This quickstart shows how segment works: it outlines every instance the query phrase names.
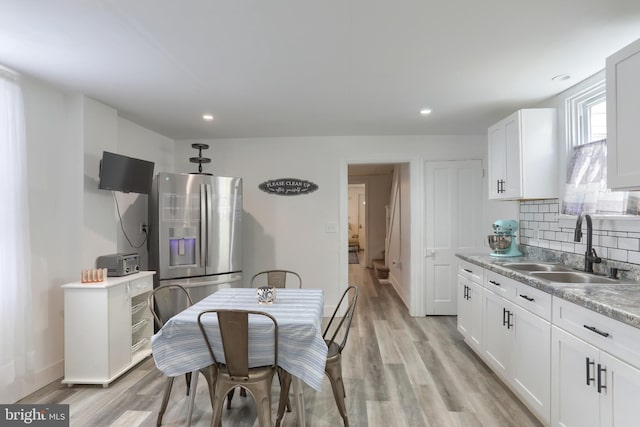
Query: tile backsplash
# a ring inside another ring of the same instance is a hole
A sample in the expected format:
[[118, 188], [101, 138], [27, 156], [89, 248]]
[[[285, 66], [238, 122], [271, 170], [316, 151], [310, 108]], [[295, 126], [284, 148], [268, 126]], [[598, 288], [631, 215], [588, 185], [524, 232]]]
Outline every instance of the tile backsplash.
[[[524, 252], [538, 252], [542, 249], [546, 252], [553, 252], [565, 262], [580, 268], [584, 266], [584, 254], [586, 250], [586, 224], [583, 223], [583, 235], [582, 242], [574, 242], [575, 222], [559, 221], [559, 199], [547, 199], [546, 200], [520, 201], [520, 243]], [[640, 276], [640, 232], [632, 231], [620, 231], [601, 229], [594, 222], [593, 233], [593, 245], [599, 257], [603, 259], [602, 263], [594, 266], [594, 270], [606, 274], [610, 266], [633, 269], [628, 275], [633, 277]]]

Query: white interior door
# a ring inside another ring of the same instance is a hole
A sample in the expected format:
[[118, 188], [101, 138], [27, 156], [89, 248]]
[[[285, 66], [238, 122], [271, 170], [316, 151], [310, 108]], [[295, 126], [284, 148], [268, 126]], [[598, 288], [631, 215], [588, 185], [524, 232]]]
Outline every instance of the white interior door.
[[426, 305], [426, 315], [455, 315], [457, 311], [457, 280], [458, 260], [455, 256], [456, 253], [469, 253], [482, 251], [481, 219], [482, 201], [482, 169], [480, 160], [425, 162], [425, 217], [426, 243], [424, 268]]

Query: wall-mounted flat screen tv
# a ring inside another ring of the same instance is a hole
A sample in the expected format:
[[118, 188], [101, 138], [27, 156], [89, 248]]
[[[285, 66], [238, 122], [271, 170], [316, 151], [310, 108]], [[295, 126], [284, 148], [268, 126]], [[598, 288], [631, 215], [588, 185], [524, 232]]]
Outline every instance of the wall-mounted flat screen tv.
[[104, 151], [100, 164], [99, 181], [99, 188], [109, 190], [124, 192], [126, 193], [131, 192], [144, 194], [148, 194], [151, 192], [154, 170], [154, 163], [149, 161], [139, 159]]

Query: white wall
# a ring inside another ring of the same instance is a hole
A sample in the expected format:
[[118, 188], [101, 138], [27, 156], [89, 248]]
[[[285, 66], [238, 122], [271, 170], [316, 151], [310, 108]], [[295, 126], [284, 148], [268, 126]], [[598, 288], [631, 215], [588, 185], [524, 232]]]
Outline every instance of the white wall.
[[[29, 377], [27, 382], [10, 386], [1, 385], [0, 395], [12, 397], [6, 403], [18, 399], [60, 377], [62, 373], [63, 345], [63, 297], [60, 284], [78, 278], [82, 255], [82, 220], [83, 205], [82, 200], [83, 165], [81, 138], [69, 130], [74, 121], [68, 113], [74, 110], [73, 102], [62, 93], [32, 79], [24, 78], [21, 83], [24, 98], [28, 165], [28, 184], [31, 234], [33, 317], [33, 335], [26, 339], [34, 345], [36, 356], [34, 375]], [[9, 328], [14, 325], [2, 325]]]
[[[34, 344], [36, 356], [34, 373], [25, 382], [8, 386], [2, 385], [0, 391], [4, 403], [15, 401], [63, 376], [64, 338], [63, 324], [64, 308], [62, 284], [79, 280], [81, 269], [94, 267], [96, 256], [123, 250], [119, 240], [119, 225], [116, 221], [115, 208], [111, 192], [98, 189], [98, 165], [103, 149], [155, 161], [157, 170], [173, 170], [174, 141], [140, 127], [119, 117], [116, 110], [77, 93], [68, 93], [26, 76], [21, 81], [24, 98], [27, 153], [32, 262], [33, 314], [34, 334], [26, 339]], [[146, 221], [146, 196], [136, 196], [144, 199], [142, 204], [127, 199], [133, 195], [120, 195], [125, 197], [121, 209], [125, 218], [135, 224]]]
[[[411, 271], [403, 273], [409, 275], [411, 286], [419, 291], [423, 284], [422, 270], [423, 236], [424, 187], [423, 164], [427, 160], [486, 159], [486, 135], [468, 136], [382, 136], [360, 137], [272, 138], [227, 139], [192, 141], [178, 141], [176, 148], [176, 170], [189, 172], [195, 169], [187, 160], [196, 152], [190, 147], [193, 142], [208, 143], [211, 148], [204, 154], [213, 161], [203, 169], [218, 175], [241, 176], [244, 180], [244, 205], [245, 211], [244, 244], [245, 276], [249, 276], [260, 269], [275, 266], [292, 269], [300, 273], [308, 286], [324, 289], [327, 304], [337, 300], [348, 279], [347, 248], [343, 243], [346, 233], [348, 210], [347, 165], [351, 163], [409, 163], [411, 242], [410, 251]], [[319, 185], [319, 190], [309, 195], [287, 197], [264, 194], [257, 187], [264, 180], [291, 177], [309, 180]], [[418, 316], [422, 295], [418, 292], [411, 302], [411, 313]], [[503, 205], [496, 205], [486, 216], [504, 217], [500, 212]], [[324, 230], [328, 224], [339, 224], [338, 233], [328, 233]], [[518, 218], [516, 212], [510, 217]]]
[[[117, 126], [117, 153], [154, 162], [154, 175], [160, 172], [173, 172], [175, 156], [174, 150], [175, 142], [171, 139], [151, 131], [123, 118], [118, 117]], [[122, 217], [122, 225], [130, 240], [126, 239], [116, 218], [117, 252], [130, 253], [136, 253], [140, 254], [141, 269], [146, 270], [148, 266], [148, 251], [145, 236], [139, 229], [142, 224], [148, 224], [148, 195], [132, 193], [128, 194], [117, 192], [116, 196]], [[105, 192], [112, 198], [110, 192]]]

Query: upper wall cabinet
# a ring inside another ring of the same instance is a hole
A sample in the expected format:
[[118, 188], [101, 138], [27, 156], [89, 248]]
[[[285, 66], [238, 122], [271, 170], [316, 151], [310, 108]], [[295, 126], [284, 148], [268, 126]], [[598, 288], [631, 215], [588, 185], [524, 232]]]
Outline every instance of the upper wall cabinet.
[[488, 174], [489, 198], [506, 200], [558, 198], [556, 128], [556, 110], [552, 108], [521, 109], [488, 129]]
[[640, 189], [640, 169], [638, 162], [640, 155], [640, 39], [633, 43], [607, 58], [606, 65], [607, 116], [608, 176], [608, 187], [612, 189]]

